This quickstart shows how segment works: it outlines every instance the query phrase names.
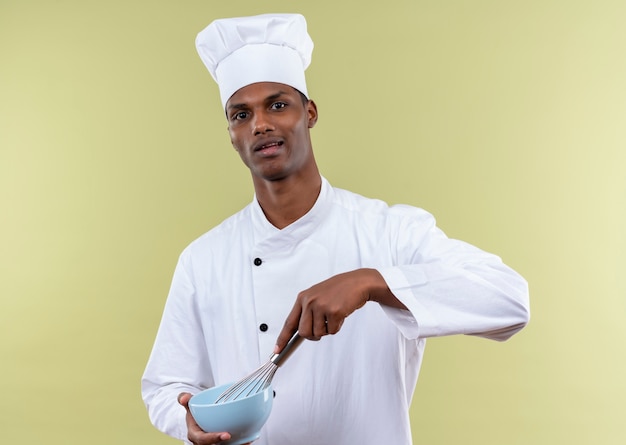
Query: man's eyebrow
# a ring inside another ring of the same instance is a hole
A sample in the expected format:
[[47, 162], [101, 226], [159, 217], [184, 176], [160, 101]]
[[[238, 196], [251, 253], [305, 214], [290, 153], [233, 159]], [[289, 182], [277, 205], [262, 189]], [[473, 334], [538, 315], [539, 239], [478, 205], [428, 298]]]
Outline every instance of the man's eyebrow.
[[269, 96], [264, 100], [267, 102], [272, 101], [284, 95], [289, 94], [285, 91], [278, 91], [278, 92]]
[[[263, 102], [270, 102], [279, 98], [284, 95], [289, 94], [285, 91], [279, 91], [276, 93], [266, 97]], [[245, 103], [235, 103], [237, 104], [232, 104], [227, 107], [227, 110], [236, 109], [244, 109], [248, 107], [249, 106]]]
[[244, 103], [239, 103], [241, 104], [234, 104], [228, 105], [227, 110], [236, 109], [243, 109], [247, 107], [248, 106]]

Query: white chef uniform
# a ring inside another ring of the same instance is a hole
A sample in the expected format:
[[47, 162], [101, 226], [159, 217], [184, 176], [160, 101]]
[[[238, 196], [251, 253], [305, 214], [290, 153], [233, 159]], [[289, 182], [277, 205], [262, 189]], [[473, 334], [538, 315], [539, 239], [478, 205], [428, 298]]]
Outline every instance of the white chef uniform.
[[393, 206], [333, 187], [322, 177], [322, 188], [316, 204], [305, 216], [280, 231], [267, 221], [257, 200], [192, 243], [180, 256], [155, 344], [142, 380], [142, 393], [152, 421], [158, 429], [182, 440], [186, 439], [185, 410], [175, 401], [181, 391], [196, 393], [205, 388], [238, 380], [270, 357], [277, 336], [298, 292], [335, 274], [365, 267], [378, 269], [394, 294], [409, 310], [394, 309], [370, 302], [347, 318], [339, 333], [316, 342], [306, 341], [277, 372], [272, 385], [276, 393], [271, 414], [257, 445], [294, 445], [411, 444], [411, 434], [408, 413], [427, 337], [457, 334], [472, 334], [505, 341], [528, 321], [527, 282], [498, 258], [461, 241], [449, 239], [435, 226], [434, 218], [423, 210], [407, 206]]

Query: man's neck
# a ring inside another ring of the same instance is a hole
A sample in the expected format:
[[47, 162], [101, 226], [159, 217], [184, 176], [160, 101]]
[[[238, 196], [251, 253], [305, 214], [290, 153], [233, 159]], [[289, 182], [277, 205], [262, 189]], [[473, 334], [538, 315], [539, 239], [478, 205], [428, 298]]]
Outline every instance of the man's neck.
[[316, 169], [314, 174], [310, 174], [303, 177], [290, 177], [283, 180], [272, 181], [256, 180], [254, 182], [255, 191], [257, 199], [266, 217], [270, 223], [279, 229], [282, 229], [291, 224], [306, 214], [314, 205], [319, 195], [321, 188], [321, 177]]

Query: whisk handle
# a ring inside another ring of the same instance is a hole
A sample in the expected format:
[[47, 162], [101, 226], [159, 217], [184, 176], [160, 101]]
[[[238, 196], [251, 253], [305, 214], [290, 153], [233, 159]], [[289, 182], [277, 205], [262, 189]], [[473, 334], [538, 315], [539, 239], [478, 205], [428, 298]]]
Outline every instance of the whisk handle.
[[297, 331], [291, 338], [284, 348], [278, 354], [274, 354], [270, 359], [270, 361], [279, 367], [295, 350], [302, 342], [304, 338], [300, 336]]

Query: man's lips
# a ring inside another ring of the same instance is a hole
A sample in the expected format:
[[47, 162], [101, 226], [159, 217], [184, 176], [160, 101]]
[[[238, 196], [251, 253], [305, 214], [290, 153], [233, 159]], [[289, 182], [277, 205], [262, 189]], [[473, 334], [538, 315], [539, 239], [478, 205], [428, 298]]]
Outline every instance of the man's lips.
[[263, 142], [255, 146], [253, 151], [258, 152], [265, 155], [275, 154], [283, 144], [283, 141], [276, 141], [269, 141]]

